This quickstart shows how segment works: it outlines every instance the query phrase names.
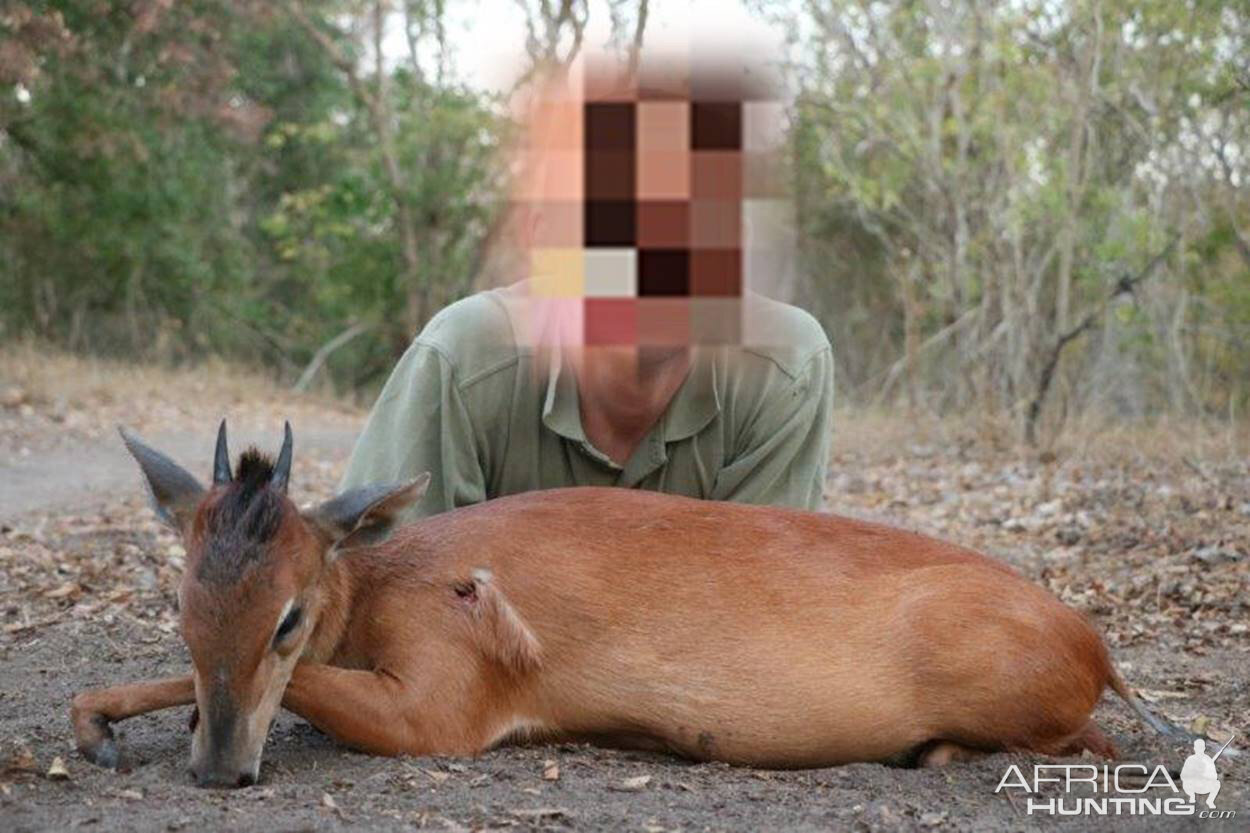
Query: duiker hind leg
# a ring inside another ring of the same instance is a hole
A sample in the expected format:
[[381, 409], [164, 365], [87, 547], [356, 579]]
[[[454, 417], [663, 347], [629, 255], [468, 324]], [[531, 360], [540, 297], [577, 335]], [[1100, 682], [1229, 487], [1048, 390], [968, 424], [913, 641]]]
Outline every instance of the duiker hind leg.
[[195, 703], [194, 679], [190, 674], [163, 680], [144, 682], [93, 690], [78, 694], [71, 704], [71, 718], [78, 750], [90, 761], [102, 766], [114, 768], [119, 764], [119, 753], [109, 724], [131, 717], [171, 707]]
[[927, 768], [944, 766], [951, 763], [975, 760], [992, 753], [985, 750], [964, 746], [951, 742], [939, 741], [923, 751], [917, 759], [917, 766]]
[[1113, 742], [1109, 740], [1091, 718], [1078, 732], [1070, 736], [1035, 745], [1034, 751], [1057, 756], [1078, 755], [1086, 751], [1096, 756], [1107, 759], [1114, 759], [1118, 757], [1118, 752]]

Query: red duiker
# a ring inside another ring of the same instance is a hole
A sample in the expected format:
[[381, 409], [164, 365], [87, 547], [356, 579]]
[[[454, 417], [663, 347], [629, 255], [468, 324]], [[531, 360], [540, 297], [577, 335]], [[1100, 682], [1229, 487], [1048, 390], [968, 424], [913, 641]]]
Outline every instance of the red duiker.
[[430, 478], [354, 490], [303, 513], [286, 496], [293, 448], [289, 424], [276, 464], [250, 449], [232, 473], [222, 423], [210, 490], [166, 457], [123, 434], [146, 476], [158, 514], [182, 534], [188, 555], [179, 595], [183, 632], [195, 668], [191, 676], [87, 692], [75, 697], [72, 714], [79, 749], [97, 764], [118, 764], [109, 723], [158, 708], [196, 703], [190, 768], [200, 784], [229, 786], [255, 783], [266, 734], [280, 704], [344, 743], [380, 755], [471, 755], [509, 741], [567, 738], [665, 749], [690, 758], [769, 767], [810, 767], [860, 761], [934, 764], [995, 750], [1115, 753], [1089, 715], [1108, 684], [1158, 731], [1175, 731], [1141, 708], [1112, 667], [1103, 640], [1082, 616], [1005, 566], [977, 553], [912, 533], [829, 515], [688, 499], [623, 489], [564, 489], [511, 496], [431, 517], [388, 534], [397, 513], [421, 497]]

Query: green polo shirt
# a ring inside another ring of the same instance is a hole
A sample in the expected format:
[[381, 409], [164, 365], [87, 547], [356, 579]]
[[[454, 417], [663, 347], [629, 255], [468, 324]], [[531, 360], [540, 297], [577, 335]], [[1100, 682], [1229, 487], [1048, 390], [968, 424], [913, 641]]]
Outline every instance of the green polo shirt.
[[399, 361], [382, 391], [355, 446], [341, 488], [406, 479], [428, 470], [433, 476], [429, 490], [406, 520], [515, 493], [568, 486], [609, 486], [645, 489], [707, 499], [819, 509], [830, 447], [833, 394], [833, 364], [830, 343], [815, 319], [799, 308], [751, 295], [756, 346], [696, 348], [690, 371], [664, 413], [622, 467], [590, 444], [582, 427], [575, 374], [561, 363], [558, 351], [541, 351], [517, 342], [519, 287], [481, 292], [448, 306], [430, 321]]

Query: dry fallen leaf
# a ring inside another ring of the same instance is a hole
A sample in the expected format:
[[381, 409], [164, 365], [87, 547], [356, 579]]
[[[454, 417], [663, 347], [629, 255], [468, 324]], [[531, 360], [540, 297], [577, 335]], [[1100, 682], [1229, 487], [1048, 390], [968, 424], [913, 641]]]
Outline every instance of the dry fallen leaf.
[[57, 587], [44, 592], [44, 597], [50, 599], [57, 599], [71, 597], [77, 597], [81, 592], [80, 586], [75, 582], [66, 582]]
[[549, 781], [555, 781], [559, 779], [560, 775], [560, 770], [556, 761], [552, 760], [545, 760], [544, 767], [542, 775], [543, 779]]
[[1206, 736], [1214, 742], [1222, 744], [1232, 739], [1236, 734], [1230, 727], [1221, 725], [1211, 725], [1207, 727]]
[[522, 819], [533, 820], [566, 816], [571, 815], [570, 811], [566, 808], [562, 807], [539, 807], [541, 808], [523, 809], [515, 809], [508, 812], [512, 815]]
[[63, 760], [60, 756], [55, 756], [46, 773], [46, 777], [51, 780], [69, 780], [70, 774]]
[[6, 634], [14, 634], [29, 630], [33, 630], [59, 621], [59, 617], [47, 617], [39, 620], [8, 624], [3, 629]]
[[1172, 699], [1185, 699], [1190, 696], [1184, 692], [1180, 692], [1161, 690], [1137, 689], [1137, 693], [1140, 698], [1150, 703], [1155, 703], [1163, 700]]
[[15, 750], [6, 764], [5, 769], [6, 773], [38, 772], [38, 765], [32, 751], [27, 747], [22, 746]]
[[653, 776], [647, 775], [641, 775], [626, 779], [613, 788], [617, 791], [628, 792], [635, 792], [642, 791], [650, 782]]
[[450, 773], [433, 770], [424, 769], [420, 770], [436, 784], [441, 784], [446, 782], [450, 777]]
[[[470, 829], [452, 819], [442, 816], [434, 816], [433, 820], [442, 824], [447, 833], [469, 833]], [[421, 826], [425, 828], [425, 818], [423, 817]]]
[[10, 409], [16, 409], [20, 406], [26, 403], [28, 396], [26, 391], [17, 385], [8, 385], [0, 393], [0, 406]]

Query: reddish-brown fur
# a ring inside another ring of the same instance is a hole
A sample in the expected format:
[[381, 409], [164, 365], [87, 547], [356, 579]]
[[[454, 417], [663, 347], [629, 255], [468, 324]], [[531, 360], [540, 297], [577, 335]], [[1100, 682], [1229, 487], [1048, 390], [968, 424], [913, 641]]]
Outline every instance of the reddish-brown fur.
[[[303, 594], [312, 621], [282, 695], [282, 704], [348, 745], [379, 754], [472, 755], [509, 740], [569, 737], [664, 748], [691, 758], [772, 767], [807, 767], [859, 761], [946, 762], [978, 750], [1115, 753], [1089, 717], [1105, 686], [1118, 681], [1100, 636], [1082, 616], [999, 562], [969, 550], [886, 526], [806, 512], [703, 501], [618, 489], [567, 489], [517, 495], [439, 515], [400, 529], [386, 542], [324, 558], [330, 543], [290, 506], [273, 563], [259, 564], [245, 581], [272, 588], [242, 606], [225, 591], [193, 587], [194, 558], [190, 558], [183, 593], [222, 592], [232, 638], [250, 621], [265, 635], [288, 596]], [[102, 736], [90, 727], [127, 714], [103, 709], [98, 691], [75, 700], [80, 748], [97, 758]], [[236, 642], [236, 657], [211, 661], [278, 668], [282, 659], [263, 656], [268, 639]], [[245, 712], [268, 682], [241, 684], [238, 708]], [[198, 674], [204, 673], [193, 641], [221, 645], [225, 636], [187, 632]], [[196, 609], [190, 628], [211, 629], [202, 598]]]
[[[352, 608], [342, 634], [314, 634], [311, 655], [334, 664], [381, 667], [442, 701], [437, 715], [414, 708], [411, 734], [390, 751], [473, 753], [507, 737], [510, 725], [532, 727], [540, 733], [650, 739], [687, 756], [766, 766], [805, 766], [893, 758], [937, 739], [983, 749], [1057, 750], [1081, 735], [1111, 671], [1103, 641], [1081, 616], [1007, 568], [979, 554], [910, 533], [836, 517], [614, 490], [574, 489], [517, 496], [438, 516], [400, 530], [388, 543], [341, 560], [331, 578], [346, 585]], [[491, 658], [491, 647], [508, 637], [471, 625], [495, 595], [505, 598], [538, 643], [533, 669]], [[476, 602], [466, 602], [454, 590], [482, 567], [494, 577]]]

